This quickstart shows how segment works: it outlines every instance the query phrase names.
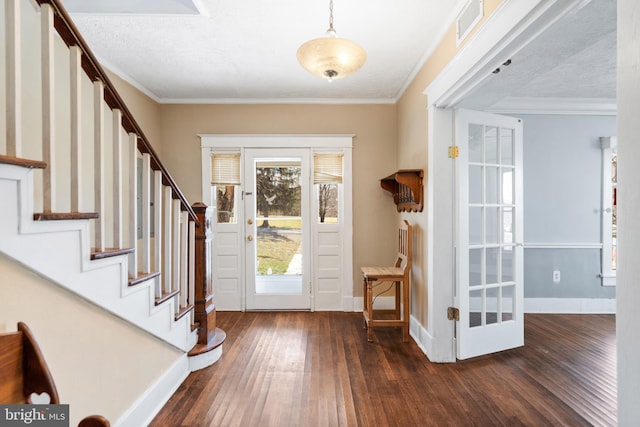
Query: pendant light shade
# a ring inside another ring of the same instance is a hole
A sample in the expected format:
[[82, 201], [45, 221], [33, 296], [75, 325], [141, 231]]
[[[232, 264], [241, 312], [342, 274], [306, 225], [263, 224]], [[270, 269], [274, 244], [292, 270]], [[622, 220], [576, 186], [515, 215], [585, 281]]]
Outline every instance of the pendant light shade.
[[337, 37], [333, 24], [333, 0], [330, 0], [330, 14], [329, 29], [324, 37], [313, 39], [301, 45], [297, 52], [297, 59], [303, 67], [312, 74], [321, 77], [328, 79], [329, 81], [347, 76], [355, 72], [362, 67], [366, 59], [366, 51], [356, 43], [349, 40]]

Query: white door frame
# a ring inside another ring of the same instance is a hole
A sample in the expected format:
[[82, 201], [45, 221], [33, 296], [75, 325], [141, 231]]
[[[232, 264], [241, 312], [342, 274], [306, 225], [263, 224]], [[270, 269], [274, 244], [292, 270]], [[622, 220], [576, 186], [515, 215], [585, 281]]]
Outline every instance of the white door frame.
[[454, 145], [453, 124], [453, 108], [487, 78], [492, 76], [491, 72], [554, 23], [585, 0], [504, 0], [478, 31], [429, 85], [423, 92], [427, 96], [428, 128], [427, 152], [428, 156], [427, 185], [427, 246], [425, 264], [427, 268], [427, 283], [430, 293], [428, 300], [428, 329], [420, 343], [430, 360], [436, 362], [455, 362], [456, 356], [454, 322], [447, 319], [445, 307], [454, 306], [455, 274], [455, 232], [453, 220], [456, 210], [453, 190], [454, 160], [447, 161], [448, 147]]
[[[341, 242], [341, 252], [339, 269], [342, 273], [339, 279], [339, 289], [329, 289], [314, 285], [312, 276], [311, 310], [333, 310], [354, 311], [353, 294], [353, 229], [352, 206], [352, 146], [355, 135], [349, 134], [200, 134], [201, 150], [202, 180], [201, 185], [203, 202], [211, 205], [211, 165], [210, 156], [213, 151], [233, 151], [242, 153], [245, 148], [291, 148], [308, 149], [312, 152], [341, 152], [344, 157], [343, 182], [342, 186], [343, 196], [342, 217], [340, 234]], [[242, 267], [239, 280], [241, 289], [228, 306], [218, 306], [218, 310], [245, 310], [244, 277], [245, 271]], [[239, 222], [239, 246], [243, 247], [244, 237], [244, 212], [238, 212]], [[319, 229], [312, 220], [312, 247], [318, 244], [314, 240]], [[315, 275], [315, 267], [312, 260], [311, 273]], [[244, 266], [244, 259], [237, 261]], [[214, 289], [216, 284], [214, 275]]]

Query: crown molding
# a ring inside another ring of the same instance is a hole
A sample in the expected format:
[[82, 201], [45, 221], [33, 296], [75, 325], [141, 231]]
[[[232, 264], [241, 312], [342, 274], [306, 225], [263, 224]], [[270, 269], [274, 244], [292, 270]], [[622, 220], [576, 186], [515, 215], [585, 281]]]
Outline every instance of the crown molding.
[[617, 105], [615, 99], [603, 98], [563, 98], [549, 97], [545, 98], [539, 97], [507, 97], [489, 107], [486, 111], [496, 113], [551, 115], [617, 115]]

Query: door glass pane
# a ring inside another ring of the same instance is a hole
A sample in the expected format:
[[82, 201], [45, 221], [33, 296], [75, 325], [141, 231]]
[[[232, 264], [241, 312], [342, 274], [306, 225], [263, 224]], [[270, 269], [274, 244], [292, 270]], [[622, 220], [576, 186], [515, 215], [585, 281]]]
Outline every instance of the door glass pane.
[[483, 303], [482, 298], [484, 290], [480, 289], [475, 290], [470, 290], [469, 295], [469, 328], [477, 327], [482, 325], [482, 309]]
[[498, 140], [497, 136], [498, 128], [496, 127], [489, 127], [489, 126], [485, 128], [485, 136], [484, 141], [485, 145], [484, 154], [485, 154], [484, 163], [489, 164], [498, 164]]
[[468, 133], [469, 131], [469, 162], [476, 163], [482, 163], [482, 158], [483, 126], [476, 124], [469, 124]]
[[513, 204], [514, 198], [514, 185], [513, 181], [514, 179], [513, 168], [501, 168], [502, 200], [502, 204]]
[[498, 243], [500, 237], [499, 216], [500, 210], [496, 207], [485, 207], [486, 213], [486, 243]]
[[482, 257], [483, 249], [469, 249], [469, 286], [476, 286], [481, 285], [482, 269]]
[[339, 201], [339, 184], [335, 183], [323, 183], [321, 184], [316, 184], [317, 188], [319, 213], [318, 211], [318, 223], [338, 223]]
[[507, 243], [505, 244], [513, 243], [513, 207], [503, 207], [502, 210], [502, 243]]
[[479, 244], [483, 243], [482, 228], [483, 230], [483, 208], [479, 207], [469, 207], [469, 244]]
[[480, 166], [469, 166], [469, 204], [478, 204], [482, 203], [482, 170], [484, 169]]
[[507, 321], [514, 320], [515, 304], [515, 285], [511, 285], [507, 286], [502, 286], [502, 322]]
[[514, 246], [506, 246], [502, 248], [502, 263], [501, 267], [502, 279], [501, 277], [502, 282], [510, 282], [514, 281]]
[[486, 289], [486, 325], [494, 324], [498, 322], [499, 304], [499, 295], [500, 287], [494, 287]]
[[302, 229], [301, 206], [301, 161], [297, 159], [264, 159], [256, 162], [255, 176], [256, 184], [256, 255], [256, 293], [285, 294], [302, 293]]
[[499, 193], [498, 186], [498, 174], [499, 168], [495, 167], [485, 167], [486, 174], [485, 179], [486, 184], [485, 187], [485, 204], [495, 204], [499, 203], [498, 197]]
[[499, 248], [486, 248], [486, 277], [485, 284], [493, 284], [498, 283], [498, 266]]
[[238, 192], [237, 190], [238, 186], [232, 185], [212, 185], [216, 203], [217, 223], [236, 223], [236, 216], [237, 196]]
[[514, 165], [513, 144], [513, 129], [500, 128], [500, 144], [501, 160], [501, 164], [506, 165]]

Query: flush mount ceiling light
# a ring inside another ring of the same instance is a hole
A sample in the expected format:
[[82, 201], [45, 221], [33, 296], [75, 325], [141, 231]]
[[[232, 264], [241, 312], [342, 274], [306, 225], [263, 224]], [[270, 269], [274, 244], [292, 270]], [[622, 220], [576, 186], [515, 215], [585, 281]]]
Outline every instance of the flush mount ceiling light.
[[312, 74], [319, 77], [325, 78], [330, 82], [334, 79], [342, 78], [351, 74], [360, 69], [366, 60], [366, 51], [359, 45], [349, 40], [337, 37], [333, 24], [333, 0], [330, 0], [329, 5], [330, 12], [329, 27], [324, 37], [313, 39], [301, 45], [297, 52], [297, 59], [304, 68]]

